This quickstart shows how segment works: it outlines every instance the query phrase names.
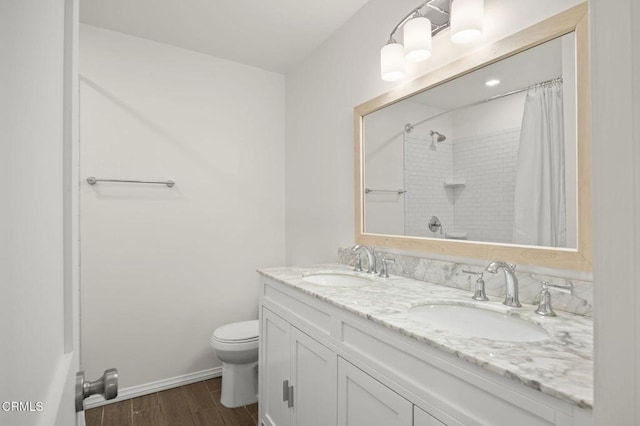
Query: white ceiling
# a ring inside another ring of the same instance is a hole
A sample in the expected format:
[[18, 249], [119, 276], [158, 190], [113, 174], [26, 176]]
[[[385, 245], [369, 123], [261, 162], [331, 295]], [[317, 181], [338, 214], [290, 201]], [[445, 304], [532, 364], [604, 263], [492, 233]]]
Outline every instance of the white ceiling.
[[245, 0], [80, 0], [80, 22], [203, 53], [284, 74], [304, 59], [369, 0], [273, 0], [267, 1]]

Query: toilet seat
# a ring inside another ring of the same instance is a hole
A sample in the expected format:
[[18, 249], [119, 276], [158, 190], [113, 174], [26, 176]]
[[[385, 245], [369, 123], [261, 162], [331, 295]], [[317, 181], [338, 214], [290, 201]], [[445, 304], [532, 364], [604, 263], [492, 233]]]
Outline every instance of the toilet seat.
[[251, 353], [258, 350], [259, 343], [257, 339], [250, 341], [239, 342], [235, 341], [235, 342], [220, 341], [212, 337], [210, 343], [216, 352], [219, 358], [222, 357], [226, 359], [229, 355], [237, 357], [239, 359], [243, 359], [243, 362], [248, 362], [244, 359], [247, 357], [252, 357]]
[[211, 337], [210, 343], [215, 351], [217, 356], [223, 363], [232, 364], [244, 364], [252, 362], [257, 362], [259, 341], [258, 338], [258, 332], [259, 324], [257, 320], [227, 324], [216, 329]]
[[215, 330], [212, 336], [212, 341], [217, 341], [222, 343], [237, 344], [254, 342], [258, 342], [259, 326], [259, 320], [252, 320], [250, 321], [245, 321], [228, 324], [220, 327]]

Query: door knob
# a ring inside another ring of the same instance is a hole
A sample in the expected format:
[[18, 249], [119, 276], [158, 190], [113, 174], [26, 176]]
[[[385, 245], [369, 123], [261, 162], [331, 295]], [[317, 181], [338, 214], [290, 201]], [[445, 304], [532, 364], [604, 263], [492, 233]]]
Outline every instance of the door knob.
[[112, 368], [112, 369], [105, 370], [104, 374], [96, 381], [85, 381], [84, 375], [84, 371], [78, 372], [76, 376], [76, 393], [75, 397], [76, 407], [76, 412], [82, 411], [84, 409], [83, 404], [83, 400], [92, 395], [96, 394], [100, 394], [107, 400], [116, 398], [118, 393], [118, 374], [117, 369]]

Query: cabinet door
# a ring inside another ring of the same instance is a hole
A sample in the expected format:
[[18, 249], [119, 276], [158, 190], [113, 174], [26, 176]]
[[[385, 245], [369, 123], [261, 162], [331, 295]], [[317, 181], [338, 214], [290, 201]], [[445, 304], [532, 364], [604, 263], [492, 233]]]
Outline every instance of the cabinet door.
[[290, 426], [291, 422], [290, 408], [284, 400], [283, 387], [290, 385], [289, 380], [291, 368], [290, 358], [291, 352], [291, 343], [290, 325], [285, 321], [267, 309], [263, 307], [262, 326], [262, 345], [260, 353], [261, 360], [260, 377], [260, 402], [262, 406], [263, 420], [266, 426]]
[[337, 355], [329, 349], [324, 346], [304, 333], [292, 327], [292, 380], [294, 385], [293, 424], [297, 426], [324, 426], [336, 424], [337, 386]]
[[414, 421], [413, 425], [416, 426], [447, 426], [423, 410], [418, 407], [414, 406]]
[[413, 405], [408, 401], [378, 381], [343, 359], [339, 357], [338, 362], [338, 426], [412, 426], [413, 418]]

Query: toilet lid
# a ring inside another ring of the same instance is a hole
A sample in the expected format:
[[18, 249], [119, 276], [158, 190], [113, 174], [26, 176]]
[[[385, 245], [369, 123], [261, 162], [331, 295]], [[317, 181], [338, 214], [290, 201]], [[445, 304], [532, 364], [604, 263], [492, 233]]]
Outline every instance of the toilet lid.
[[259, 325], [258, 320], [253, 320], [249, 321], [245, 321], [228, 324], [218, 328], [214, 331], [213, 335], [216, 339], [224, 341], [241, 341], [254, 340], [258, 338], [259, 330]]

